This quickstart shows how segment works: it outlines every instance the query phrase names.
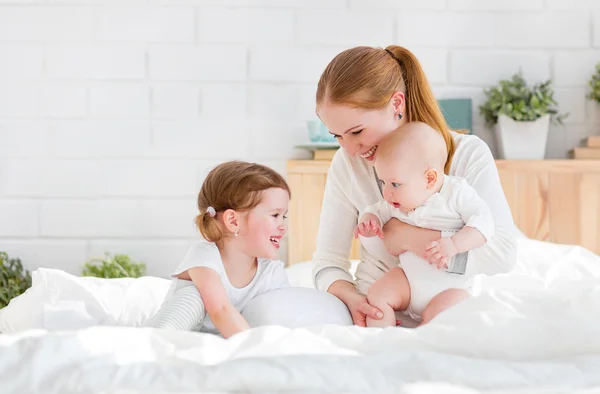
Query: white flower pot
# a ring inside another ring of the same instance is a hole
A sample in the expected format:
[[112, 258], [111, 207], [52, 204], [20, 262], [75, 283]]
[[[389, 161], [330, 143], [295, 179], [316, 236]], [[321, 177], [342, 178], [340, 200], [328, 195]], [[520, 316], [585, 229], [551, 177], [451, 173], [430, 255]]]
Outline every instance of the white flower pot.
[[496, 126], [496, 131], [498, 146], [498, 150], [503, 159], [514, 160], [543, 160], [545, 156], [547, 139], [549, 129], [550, 115], [546, 115], [534, 121], [516, 121], [505, 115], [499, 115]]

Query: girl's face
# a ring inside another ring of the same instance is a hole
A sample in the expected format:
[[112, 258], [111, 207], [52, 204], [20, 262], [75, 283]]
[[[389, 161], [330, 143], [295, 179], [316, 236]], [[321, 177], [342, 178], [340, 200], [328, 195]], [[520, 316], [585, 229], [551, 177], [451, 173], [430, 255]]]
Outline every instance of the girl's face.
[[384, 137], [405, 123], [405, 117], [399, 119], [398, 115], [404, 112], [404, 93], [396, 92], [387, 106], [379, 110], [372, 110], [357, 108], [346, 105], [332, 104], [325, 102], [317, 107], [318, 115], [338, 141], [341, 147], [347, 150], [351, 156], [358, 155], [369, 161], [374, 161], [378, 144]]
[[280, 246], [281, 240], [287, 229], [286, 218], [289, 202], [289, 195], [287, 191], [279, 188], [272, 188], [264, 191], [261, 201], [256, 207], [246, 213], [245, 217], [242, 222], [238, 236], [246, 255], [253, 256], [262, 258], [275, 259]]

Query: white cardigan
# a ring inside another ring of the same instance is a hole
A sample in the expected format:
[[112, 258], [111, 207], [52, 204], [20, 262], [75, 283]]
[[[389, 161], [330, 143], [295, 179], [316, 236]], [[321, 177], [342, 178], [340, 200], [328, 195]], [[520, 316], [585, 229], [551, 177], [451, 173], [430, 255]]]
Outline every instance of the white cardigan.
[[[358, 218], [368, 206], [375, 203], [382, 198], [377, 183], [372, 165], [359, 156], [350, 156], [345, 149], [341, 148], [335, 154], [330, 167], [324, 193], [315, 253], [313, 257], [313, 276], [316, 288], [325, 292], [334, 281], [343, 280], [354, 283], [354, 279], [350, 273], [349, 255], [353, 234]], [[488, 205], [494, 218], [495, 226], [495, 235], [483, 246], [468, 252], [467, 275], [482, 274], [491, 275], [510, 271], [516, 263], [516, 229], [499, 178], [494, 160], [487, 144], [476, 136], [453, 133], [456, 148], [449, 174], [464, 178]], [[380, 237], [361, 238], [361, 261], [356, 272], [357, 279], [371, 284], [391, 268], [398, 265], [398, 258], [388, 254]]]

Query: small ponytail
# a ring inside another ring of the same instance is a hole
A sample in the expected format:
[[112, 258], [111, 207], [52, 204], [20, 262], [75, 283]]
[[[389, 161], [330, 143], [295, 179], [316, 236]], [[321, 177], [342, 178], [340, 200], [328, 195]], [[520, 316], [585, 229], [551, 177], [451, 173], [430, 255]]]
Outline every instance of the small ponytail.
[[207, 241], [217, 243], [221, 241], [223, 237], [223, 232], [221, 226], [216, 217], [211, 217], [211, 215], [206, 212], [206, 207], [203, 211], [201, 207], [201, 213], [198, 215], [196, 217], [195, 223], [201, 234]]

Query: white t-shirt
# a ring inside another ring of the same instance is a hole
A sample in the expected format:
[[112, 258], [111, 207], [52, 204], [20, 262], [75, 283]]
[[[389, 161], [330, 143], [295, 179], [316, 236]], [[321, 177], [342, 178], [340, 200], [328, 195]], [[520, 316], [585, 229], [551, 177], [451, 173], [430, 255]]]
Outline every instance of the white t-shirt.
[[[284, 264], [281, 260], [258, 259], [258, 264], [256, 274], [250, 283], [242, 288], [237, 288], [231, 284], [225, 270], [219, 250], [216, 244], [210, 242], [202, 241], [193, 244], [188, 250], [183, 260], [171, 275], [174, 280], [178, 280], [176, 276], [194, 267], [204, 267], [212, 269], [218, 274], [220, 278], [229, 300], [237, 311], [242, 311], [246, 305], [252, 298], [269, 291], [290, 286], [284, 268]], [[202, 327], [211, 332], [217, 330], [207, 314]]]
[[422, 205], [407, 213], [393, 206], [383, 199], [375, 204], [366, 207], [365, 212], [375, 214], [379, 219], [381, 227], [392, 218], [396, 218], [413, 226], [445, 232], [457, 232], [465, 226], [477, 228], [488, 241], [494, 234], [494, 220], [487, 204], [482, 200], [474, 189], [463, 178], [445, 175], [443, 181], [441, 189], [428, 198]]
[[[329, 169], [323, 200], [315, 253], [313, 257], [313, 275], [316, 287], [325, 292], [333, 282], [340, 280], [355, 283], [350, 271], [349, 255], [354, 231], [359, 217], [365, 210], [367, 206], [377, 203], [382, 198], [372, 166], [369, 162], [358, 156], [350, 156], [346, 150], [341, 148], [335, 154]], [[487, 145], [477, 136], [453, 133], [456, 148], [449, 174], [464, 178], [468, 183], [488, 205], [493, 216], [495, 227], [495, 235], [484, 245], [468, 252], [466, 275], [483, 274], [493, 274], [507, 272], [516, 265], [516, 231], [510, 210], [503, 192], [495, 162]], [[389, 254], [380, 237], [361, 238], [361, 263], [357, 266], [356, 276], [358, 281], [365, 281], [366, 285], [358, 287], [366, 288], [391, 268], [397, 266], [398, 258]]]

